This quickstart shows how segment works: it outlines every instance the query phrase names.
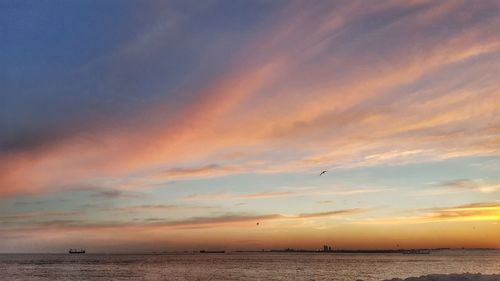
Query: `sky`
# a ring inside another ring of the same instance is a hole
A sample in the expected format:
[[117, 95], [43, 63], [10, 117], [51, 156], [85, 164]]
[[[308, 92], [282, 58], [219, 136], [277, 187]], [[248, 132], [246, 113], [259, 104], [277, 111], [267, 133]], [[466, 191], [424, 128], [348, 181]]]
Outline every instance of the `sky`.
[[0, 1], [0, 252], [63, 252], [70, 248], [85, 248], [90, 252], [142, 252], [211, 249], [240, 250], [297, 248], [320, 249], [325, 243], [336, 249], [355, 249], [441, 247], [500, 247], [500, 1], [164, 1], [140, 0], [68, 1], [62, 0]]

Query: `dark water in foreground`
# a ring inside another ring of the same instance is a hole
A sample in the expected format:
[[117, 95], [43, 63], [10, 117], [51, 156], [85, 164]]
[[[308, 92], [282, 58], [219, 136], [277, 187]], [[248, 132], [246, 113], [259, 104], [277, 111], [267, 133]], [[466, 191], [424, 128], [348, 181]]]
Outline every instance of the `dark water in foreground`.
[[457, 273], [470, 272], [487, 274], [500, 273], [500, 251], [444, 251], [434, 252], [428, 255], [374, 254], [322, 254], [300, 253], [239, 253], [183, 255], [117, 255], [95, 254], [76, 255], [62, 254], [0, 254], [0, 280], [144, 280], [351, 280], [362, 279], [366, 281], [397, 277], [403, 278], [434, 273]]

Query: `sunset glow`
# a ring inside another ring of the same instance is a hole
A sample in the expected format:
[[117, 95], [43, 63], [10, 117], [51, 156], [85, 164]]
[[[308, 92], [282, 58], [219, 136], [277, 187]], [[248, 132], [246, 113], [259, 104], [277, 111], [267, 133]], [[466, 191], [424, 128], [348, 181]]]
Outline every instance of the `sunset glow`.
[[114, 7], [111, 1], [54, 1], [9, 1], [0, 3], [0, 230], [0, 252], [58, 252], [77, 246], [96, 252], [138, 252], [203, 249], [249, 250], [294, 248], [317, 249], [326, 243], [340, 249], [366, 249], [432, 247], [500, 248], [500, 1], [123, 1]]

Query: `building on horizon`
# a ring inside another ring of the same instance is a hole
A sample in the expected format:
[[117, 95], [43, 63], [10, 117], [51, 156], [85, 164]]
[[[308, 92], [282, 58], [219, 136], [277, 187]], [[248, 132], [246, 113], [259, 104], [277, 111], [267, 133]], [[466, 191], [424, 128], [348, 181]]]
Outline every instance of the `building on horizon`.
[[323, 245], [323, 252], [331, 252], [332, 251], [332, 247], [328, 245]]

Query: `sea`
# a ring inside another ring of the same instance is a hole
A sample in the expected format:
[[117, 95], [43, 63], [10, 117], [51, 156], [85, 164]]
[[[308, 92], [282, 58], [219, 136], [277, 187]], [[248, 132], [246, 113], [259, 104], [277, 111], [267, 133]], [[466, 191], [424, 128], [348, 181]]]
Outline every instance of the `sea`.
[[460, 251], [453, 250], [411, 255], [395, 254], [302, 253], [273, 253], [269, 252], [259, 253], [189, 254], [54, 254], [0, 254], [0, 280], [28, 280], [41, 281], [70, 280], [220, 280], [359, 280], [369, 281], [435, 274], [466, 273], [500, 274], [500, 250]]

